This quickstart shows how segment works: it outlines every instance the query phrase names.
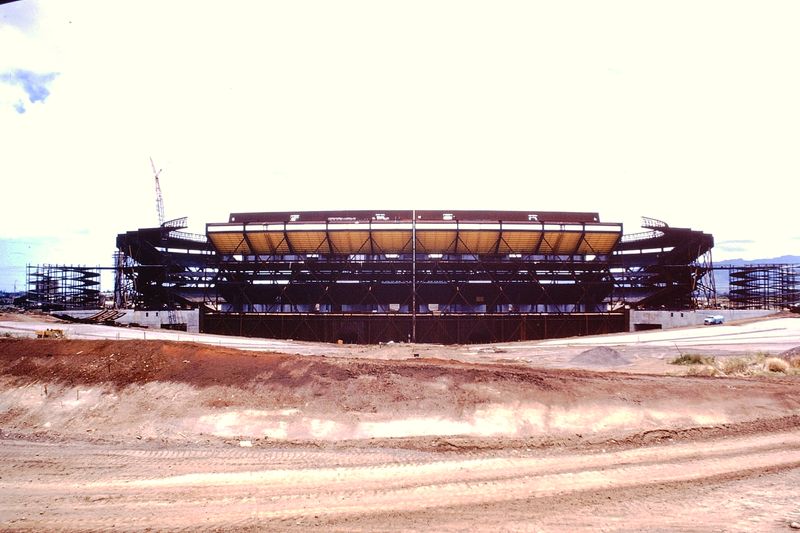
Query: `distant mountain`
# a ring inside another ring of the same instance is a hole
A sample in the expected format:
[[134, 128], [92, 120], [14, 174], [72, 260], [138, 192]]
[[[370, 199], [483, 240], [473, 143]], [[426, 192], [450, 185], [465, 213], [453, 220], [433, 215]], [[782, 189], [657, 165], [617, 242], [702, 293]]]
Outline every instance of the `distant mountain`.
[[782, 255], [784, 256], [766, 259], [733, 259], [721, 261], [715, 261], [715, 266], [739, 266], [765, 264], [800, 264], [800, 256], [794, 255]]
[[[800, 264], [800, 256], [794, 255], [784, 255], [779, 257], [759, 259], [733, 259], [713, 262], [715, 267], [740, 267], [750, 265], [794, 264]], [[723, 295], [729, 293], [729, 279], [727, 270], [714, 270], [714, 278], [717, 294]]]

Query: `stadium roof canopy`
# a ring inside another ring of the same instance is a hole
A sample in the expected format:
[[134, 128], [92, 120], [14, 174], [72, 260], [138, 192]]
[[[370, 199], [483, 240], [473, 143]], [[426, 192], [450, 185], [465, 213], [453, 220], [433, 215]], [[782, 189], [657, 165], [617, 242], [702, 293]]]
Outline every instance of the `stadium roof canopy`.
[[612, 253], [621, 236], [623, 226], [618, 223], [600, 223], [598, 213], [573, 213], [506, 211], [329, 211], [313, 212], [233, 213], [228, 223], [207, 223], [207, 236], [217, 252], [224, 255], [351, 254], [397, 254], [413, 252], [412, 237], [416, 234], [416, 253], [451, 254], [597, 255]]

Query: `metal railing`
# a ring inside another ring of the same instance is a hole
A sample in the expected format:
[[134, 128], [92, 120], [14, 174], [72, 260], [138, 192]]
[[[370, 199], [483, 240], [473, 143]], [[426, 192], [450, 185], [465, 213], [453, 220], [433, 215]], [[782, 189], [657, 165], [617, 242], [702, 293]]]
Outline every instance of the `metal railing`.
[[655, 230], [657, 231], [652, 231], [623, 235], [620, 240], [620, 242], [625, 243], [638, 241], [645, 240], [653, 238], [661, 237], [663, 234], [663, 232]]
[[179, 231], [169, 231], [169, 237], [172, 238], [191, 241], [196, 242], [205, 243], [209, 241], [206, 236], [201, 234], [197, 234]]

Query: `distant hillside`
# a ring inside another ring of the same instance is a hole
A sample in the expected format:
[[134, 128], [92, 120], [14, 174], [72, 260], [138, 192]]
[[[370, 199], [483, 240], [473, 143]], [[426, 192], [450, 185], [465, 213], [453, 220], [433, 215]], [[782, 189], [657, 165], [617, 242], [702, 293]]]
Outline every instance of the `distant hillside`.
[[766, 259], [735, 259], [720, 261], [715, 261], [715, 266], [742, 266], [750, 264], [800, 264], [800, 256], [794, 255], [782, 255], [784, 256]]
[[[733, 259], [714, 262], [715, 267], [724, 266], [735, 266], [779, 264], [800, 264], [800, 256], [794, 255], [784, 255], [779, 257], [758, 259]], [[715, 270], [714, 276], [717, 294], [727, 294], [729, 289], [728, 270]]]

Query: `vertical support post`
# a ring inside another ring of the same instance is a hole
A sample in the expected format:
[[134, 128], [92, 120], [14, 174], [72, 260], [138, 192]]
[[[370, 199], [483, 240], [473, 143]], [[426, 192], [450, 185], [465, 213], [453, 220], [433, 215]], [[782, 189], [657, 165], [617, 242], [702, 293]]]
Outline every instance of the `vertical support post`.
[[113, 256], [114, 266], [114, 308], [119, 309], [123, 308], [123, 292], [122, 288], [123, 282], [122, 257], [122, 251], [116, 251]]
[[416, 212], [415, 208], [412, 212], [412, 333], [411, 340], [414, 344], [416, 341], [416, 316], [417, 312], [416, 295]]

